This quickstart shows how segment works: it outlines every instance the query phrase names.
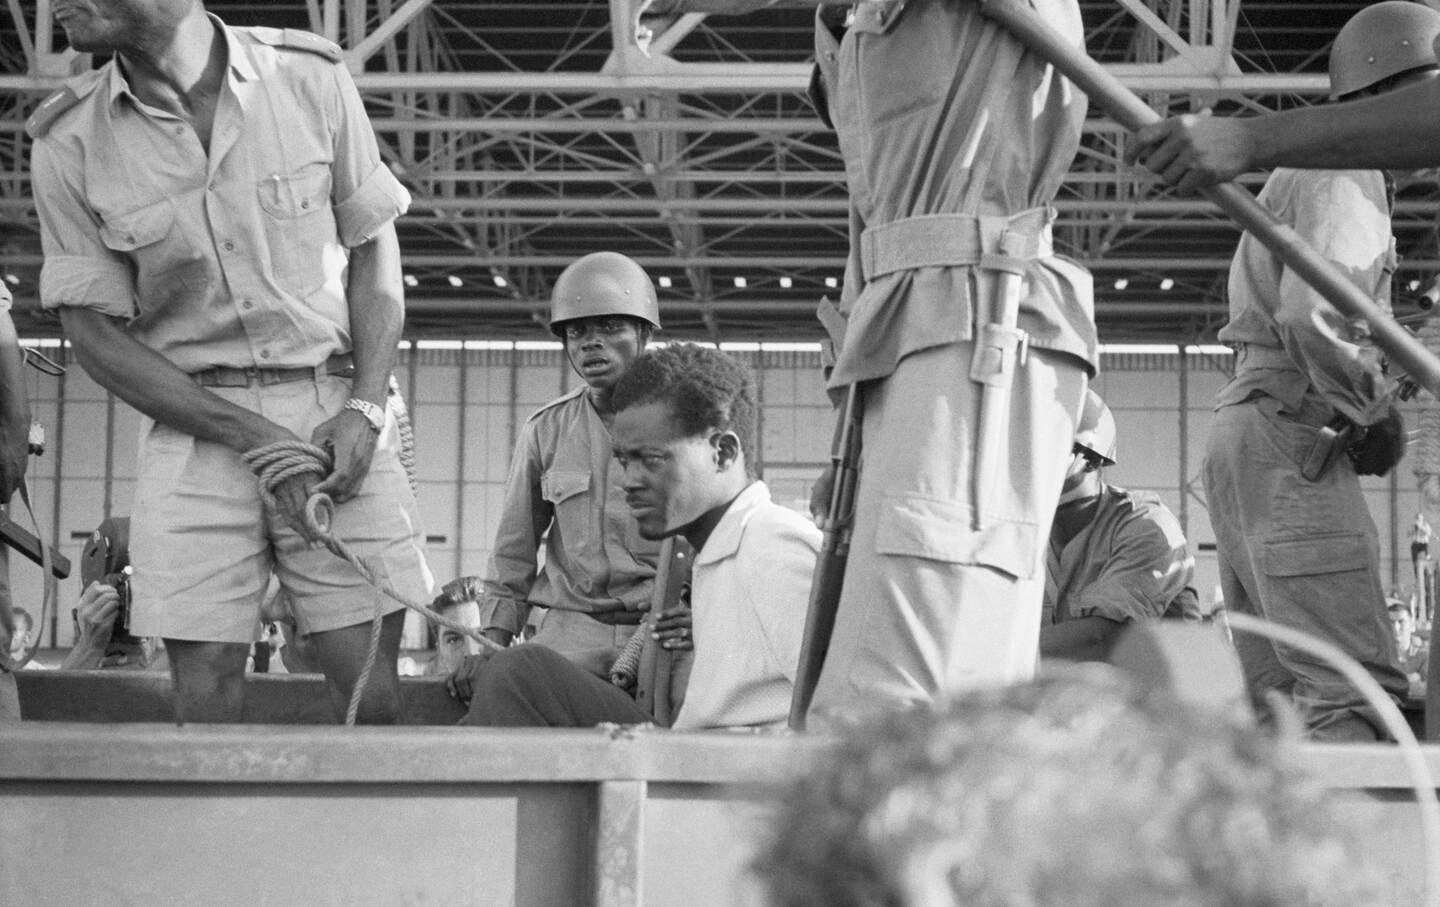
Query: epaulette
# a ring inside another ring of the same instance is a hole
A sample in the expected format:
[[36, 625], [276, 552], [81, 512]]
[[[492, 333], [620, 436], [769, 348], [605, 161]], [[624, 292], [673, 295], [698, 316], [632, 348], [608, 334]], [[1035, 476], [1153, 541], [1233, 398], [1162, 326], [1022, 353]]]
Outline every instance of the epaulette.
[[53, 124], [66, 112], [79, 103], [80, 97], [72, 87], [68, 85], [47, 97], [26, 121], [26, 133], [33, 141], [45, 136]]
[[572, 400], [583, 394], [587, 391], [587, 386], [582, 385], [554, 399], [541, 406], [527, 417], [527, 423], [533, 421], [546, 412]]
[[288, 28], [282, 29], [258, 27], [248, 30], [260, 41], [271, 46], [284, 47], [316, 54], [334, 63], [344, 62], [344, 53], [340, 46], [318, 34], [300, 29]]

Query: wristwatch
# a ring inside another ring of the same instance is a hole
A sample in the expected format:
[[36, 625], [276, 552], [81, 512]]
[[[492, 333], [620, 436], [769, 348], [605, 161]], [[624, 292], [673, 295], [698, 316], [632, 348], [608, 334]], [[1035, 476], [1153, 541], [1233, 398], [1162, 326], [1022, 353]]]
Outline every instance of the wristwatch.
[[381, 407], [369, 401], [358, 398], [349, 398], [344, 405], [344, 409], [357, 411], [364, 416], [373, 430], [377, 433], [382, 432], [385, 426], [385, 412]]

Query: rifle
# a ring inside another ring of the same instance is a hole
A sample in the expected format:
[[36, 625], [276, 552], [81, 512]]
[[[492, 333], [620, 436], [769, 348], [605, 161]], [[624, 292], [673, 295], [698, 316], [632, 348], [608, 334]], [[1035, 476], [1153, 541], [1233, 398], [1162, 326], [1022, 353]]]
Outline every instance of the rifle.
[[[22, 554], [37, 565], [43, 565], [42, 545], [37, 537], [9, 518], [7, 514], [0, 510], [0, 542]], [[67, 578], [71, 571], [71, 565], [67, 557], [52, 549], [50, 553], [52, 575], [58, 579]]]
[[791, 730], [805, 730], [806, 717], [828, 650], [840, 599], [853, 528], [855, 496], [858, 483], [861, 451], [861, 423], [863, 402], [858, 384], [851, 384], [848, 389], [841, 412], [836, 441], [832, 448], [831, 458], [834, 474], [827, 511], [821, 522], [823, 537], [815, 567], [788, 722]]
[[645, 635], [636, 673], [635, 702], [643, 709], [650, 713], [658, 726], [667, 727], [671, 725], [683, 699], [694, 652], [666, 649], [648, 637], [661, 612], [676, 604], [689, 605], [683, 592], [690, 579], [693, 549], [681, 536], [670, 536], [662, 542], [649, 611], [643, 620], [640, 629]]

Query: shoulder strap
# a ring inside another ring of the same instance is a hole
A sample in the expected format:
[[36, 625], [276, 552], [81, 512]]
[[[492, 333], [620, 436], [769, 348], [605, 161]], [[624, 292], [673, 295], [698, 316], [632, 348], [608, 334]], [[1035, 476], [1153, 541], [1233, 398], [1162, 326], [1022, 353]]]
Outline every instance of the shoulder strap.
[[310, 53], [323, 57], [333, 63], [344, 62], [344, 53], [340, 46], [318, 34], [300, 29], [288, 28], [282, 29], [257, 27], [243, 30], [248, 32], [261, 42], [276, 47], [282, 47]]

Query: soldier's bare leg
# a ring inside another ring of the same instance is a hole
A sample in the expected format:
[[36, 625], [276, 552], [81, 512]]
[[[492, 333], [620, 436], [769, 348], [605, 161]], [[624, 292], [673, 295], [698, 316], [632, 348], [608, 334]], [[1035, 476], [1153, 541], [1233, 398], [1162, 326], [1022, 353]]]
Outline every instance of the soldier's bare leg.
[[[405, 611], [399, 610], [388, 614], [383, 620], [377, 656], [364, 690], [357, 717], [357, 724], [398, 724], [404, 721], [397, 667], [397, 661]], [[327, 683], [338, 720], [343, 721], [355, 685], [364, 667], [370, 639], [371, 625], [369, 622], [311, 634]]]

